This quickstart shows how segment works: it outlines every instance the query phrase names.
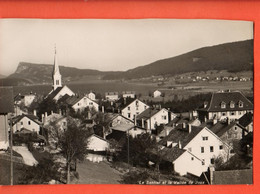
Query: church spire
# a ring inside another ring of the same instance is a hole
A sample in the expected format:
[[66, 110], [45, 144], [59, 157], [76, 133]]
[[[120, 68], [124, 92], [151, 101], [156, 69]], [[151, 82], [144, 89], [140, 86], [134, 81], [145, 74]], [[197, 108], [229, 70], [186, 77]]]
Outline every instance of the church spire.
[[55, 90], [59, 87], [62, 87], [61, 80], [61, 75], [59, 69], [57, 57], [56, 44], [55, 47], [55, 51], [54, 62], [53, 77], [53, 90]]

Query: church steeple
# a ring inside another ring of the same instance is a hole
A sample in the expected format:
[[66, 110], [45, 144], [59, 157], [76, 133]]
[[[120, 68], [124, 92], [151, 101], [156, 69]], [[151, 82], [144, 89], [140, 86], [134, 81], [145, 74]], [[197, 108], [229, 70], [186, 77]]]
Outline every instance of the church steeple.
[[62, 87], [61, 79], [61, 75], [59, 69], [57, 57], [56, 45], [55, 47], [55, 51], [54, 62], [53, 77], [53, 90], [56, 90], [58, 87]]

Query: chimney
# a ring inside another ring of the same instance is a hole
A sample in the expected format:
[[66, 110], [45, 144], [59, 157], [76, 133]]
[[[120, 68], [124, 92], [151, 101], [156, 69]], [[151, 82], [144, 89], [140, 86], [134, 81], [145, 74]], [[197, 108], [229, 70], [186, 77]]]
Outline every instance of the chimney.
[[210, 166], [209, 169], [209, 174], [210, 178], [209, 176], [210, 180], [210, 184], [212, 185], [214, 180], [214, 173], [215, 169], [214, 166]]
[[38, 111], [34, 110], [33, 111], [34, 116], [37, 116], [37, 112]]
[[192, 128], [191, 124], [188, 125], [188, 129], [189, 131], [187, 132], [191, 133], [192, 129]]
[[180, 140], [178, 144], [179, 149], [182, 149], [182, 146]]
[[144, 119], [142, 117], [142, 128], [144, 128]]
[[102, 113], [104, 113], [104, 106], [102, 106]]

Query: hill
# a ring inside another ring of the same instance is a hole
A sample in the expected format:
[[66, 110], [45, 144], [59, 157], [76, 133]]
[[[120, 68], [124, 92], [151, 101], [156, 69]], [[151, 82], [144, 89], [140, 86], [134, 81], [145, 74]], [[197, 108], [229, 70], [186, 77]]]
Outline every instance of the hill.
[[[66, 83], [75, 81], [80, 82], [84, 82], [89, 79], [98, 80], [132, 79], [160, 75], [175, 75], [190, 72], [198, 72], [212, 70], [226, 70], [230, 72], [253, 71], [253, 40], [248, 40], [223, 44], [209, 47], [205, 47], [177, 56], [156, 61], [150, 64], [132, 69], [123, 72], [109, 71], [107, 72], [89, 69], [76, 69], [78, 68], [60, 66], [63, 81]], [[48, 84], [52, 82], [51, 78], [53, 67], [53, 65], [41, 64], [36, 64], [24, 62], [19, 62], [16, 72], [5, 78], [0, 80], [5, 85], [10, 85], [17, 84], [22, 85], [33, 84]]]

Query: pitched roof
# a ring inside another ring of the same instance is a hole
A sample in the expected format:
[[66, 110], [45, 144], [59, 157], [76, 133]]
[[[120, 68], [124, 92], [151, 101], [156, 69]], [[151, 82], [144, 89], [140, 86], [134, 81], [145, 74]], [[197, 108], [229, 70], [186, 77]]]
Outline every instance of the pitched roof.
[[47, 97], [47, 98], [51, 99], [55, 99], [53, 98], [64, 88], [62, 87], [57, 87], [56, 90], [52, 91]]
[[237, 125], [243, 129], [245, 129], [242, 126], [235, 122], [233, 122], [229, 124], [226, 122], [219, 122], [217, 123], [209, 129], [214, 133], [219, 137], [220, 137], [226, 132], [234, 126]]
[[38, 117], [34, 115], [28, 114], [23, 114], [21, 115], [16, 116], [18, 117], [13, 118], [13, 124], [15, 124], [19, 122], [19, 121], [25, 117], [26, 117], [33, 121], [39, 125], [41, 125], [41, 123], [42, 122], [38, 121]]
[[11, 87], [0, 87], [0, 114], [4, 114], [12, 112], [14, 112], [13, 90], [13, 88]]
[[238, 121], [240, 125], [244, 126], [242, 127], [247, 127], [253, 120], [253, 114], [249, 112], [249, 113], [244, 114]]
[[177, 127], [172, 130], [169, 134], [169, 135], [162, 139], [159, 143], [161, 145], [166, 145], [168, 140], [176, 143], [178, 143], [180, 142], [183, 148], [201, 131], [205, 128], [201, 126], [197, 127], [193, 126], [191, 126], [191, 132], [189, 133], [188, 126], [185, 127], [187, 128], [183, 128], [183, 126], [179, 125]]
[[149, 108], [147, 109], [137, 116], [138, 121], [139, 120], [143, 119], [146, 120], [150, 118], [162, 110], [155, 109]]
[[134, 127], [134, 124], [130, 123], [132, 124], [128, 124], [122, 123], [123, 124], [119, 124], [111, 128], [114, 130], [125, 132], [129, 130]]
[[167, 147], [163, 148], [164, 149], [160, 150], [160, 155], [161, 155], [163, 160], [170, 162], [172, 162], [176, 160], [178, 158], [184, 153], [186, 152], [186, 150], [177, 148], [176, 147], [172, 148], [165, 148]]
[[[221, 92], [213, 93], [211, 99], [210, 103], [207, 104], [205, 108], [202, 108], [198, 110], [211, 112], [228, 111], [253, 110], [253, 104], [239, 91], [235, 91], [233, 92]], [[225, 108], [221, 108], [221, 103], [225, 103], [226, 105], [226, 107]], [[231, 108], [230, 105], [231, 102], [234, 102], [234, 108]], [[242, 107], [239, 107], [239, 102], [240, 102], [244, 103]]]
[[242, 170], [237, 170], [219, 171], [214, 171], [213, 174], [213, 184], [217, 185], [232, 184], [253, 184], [253, 174], [252, 169], [244, 169]]

